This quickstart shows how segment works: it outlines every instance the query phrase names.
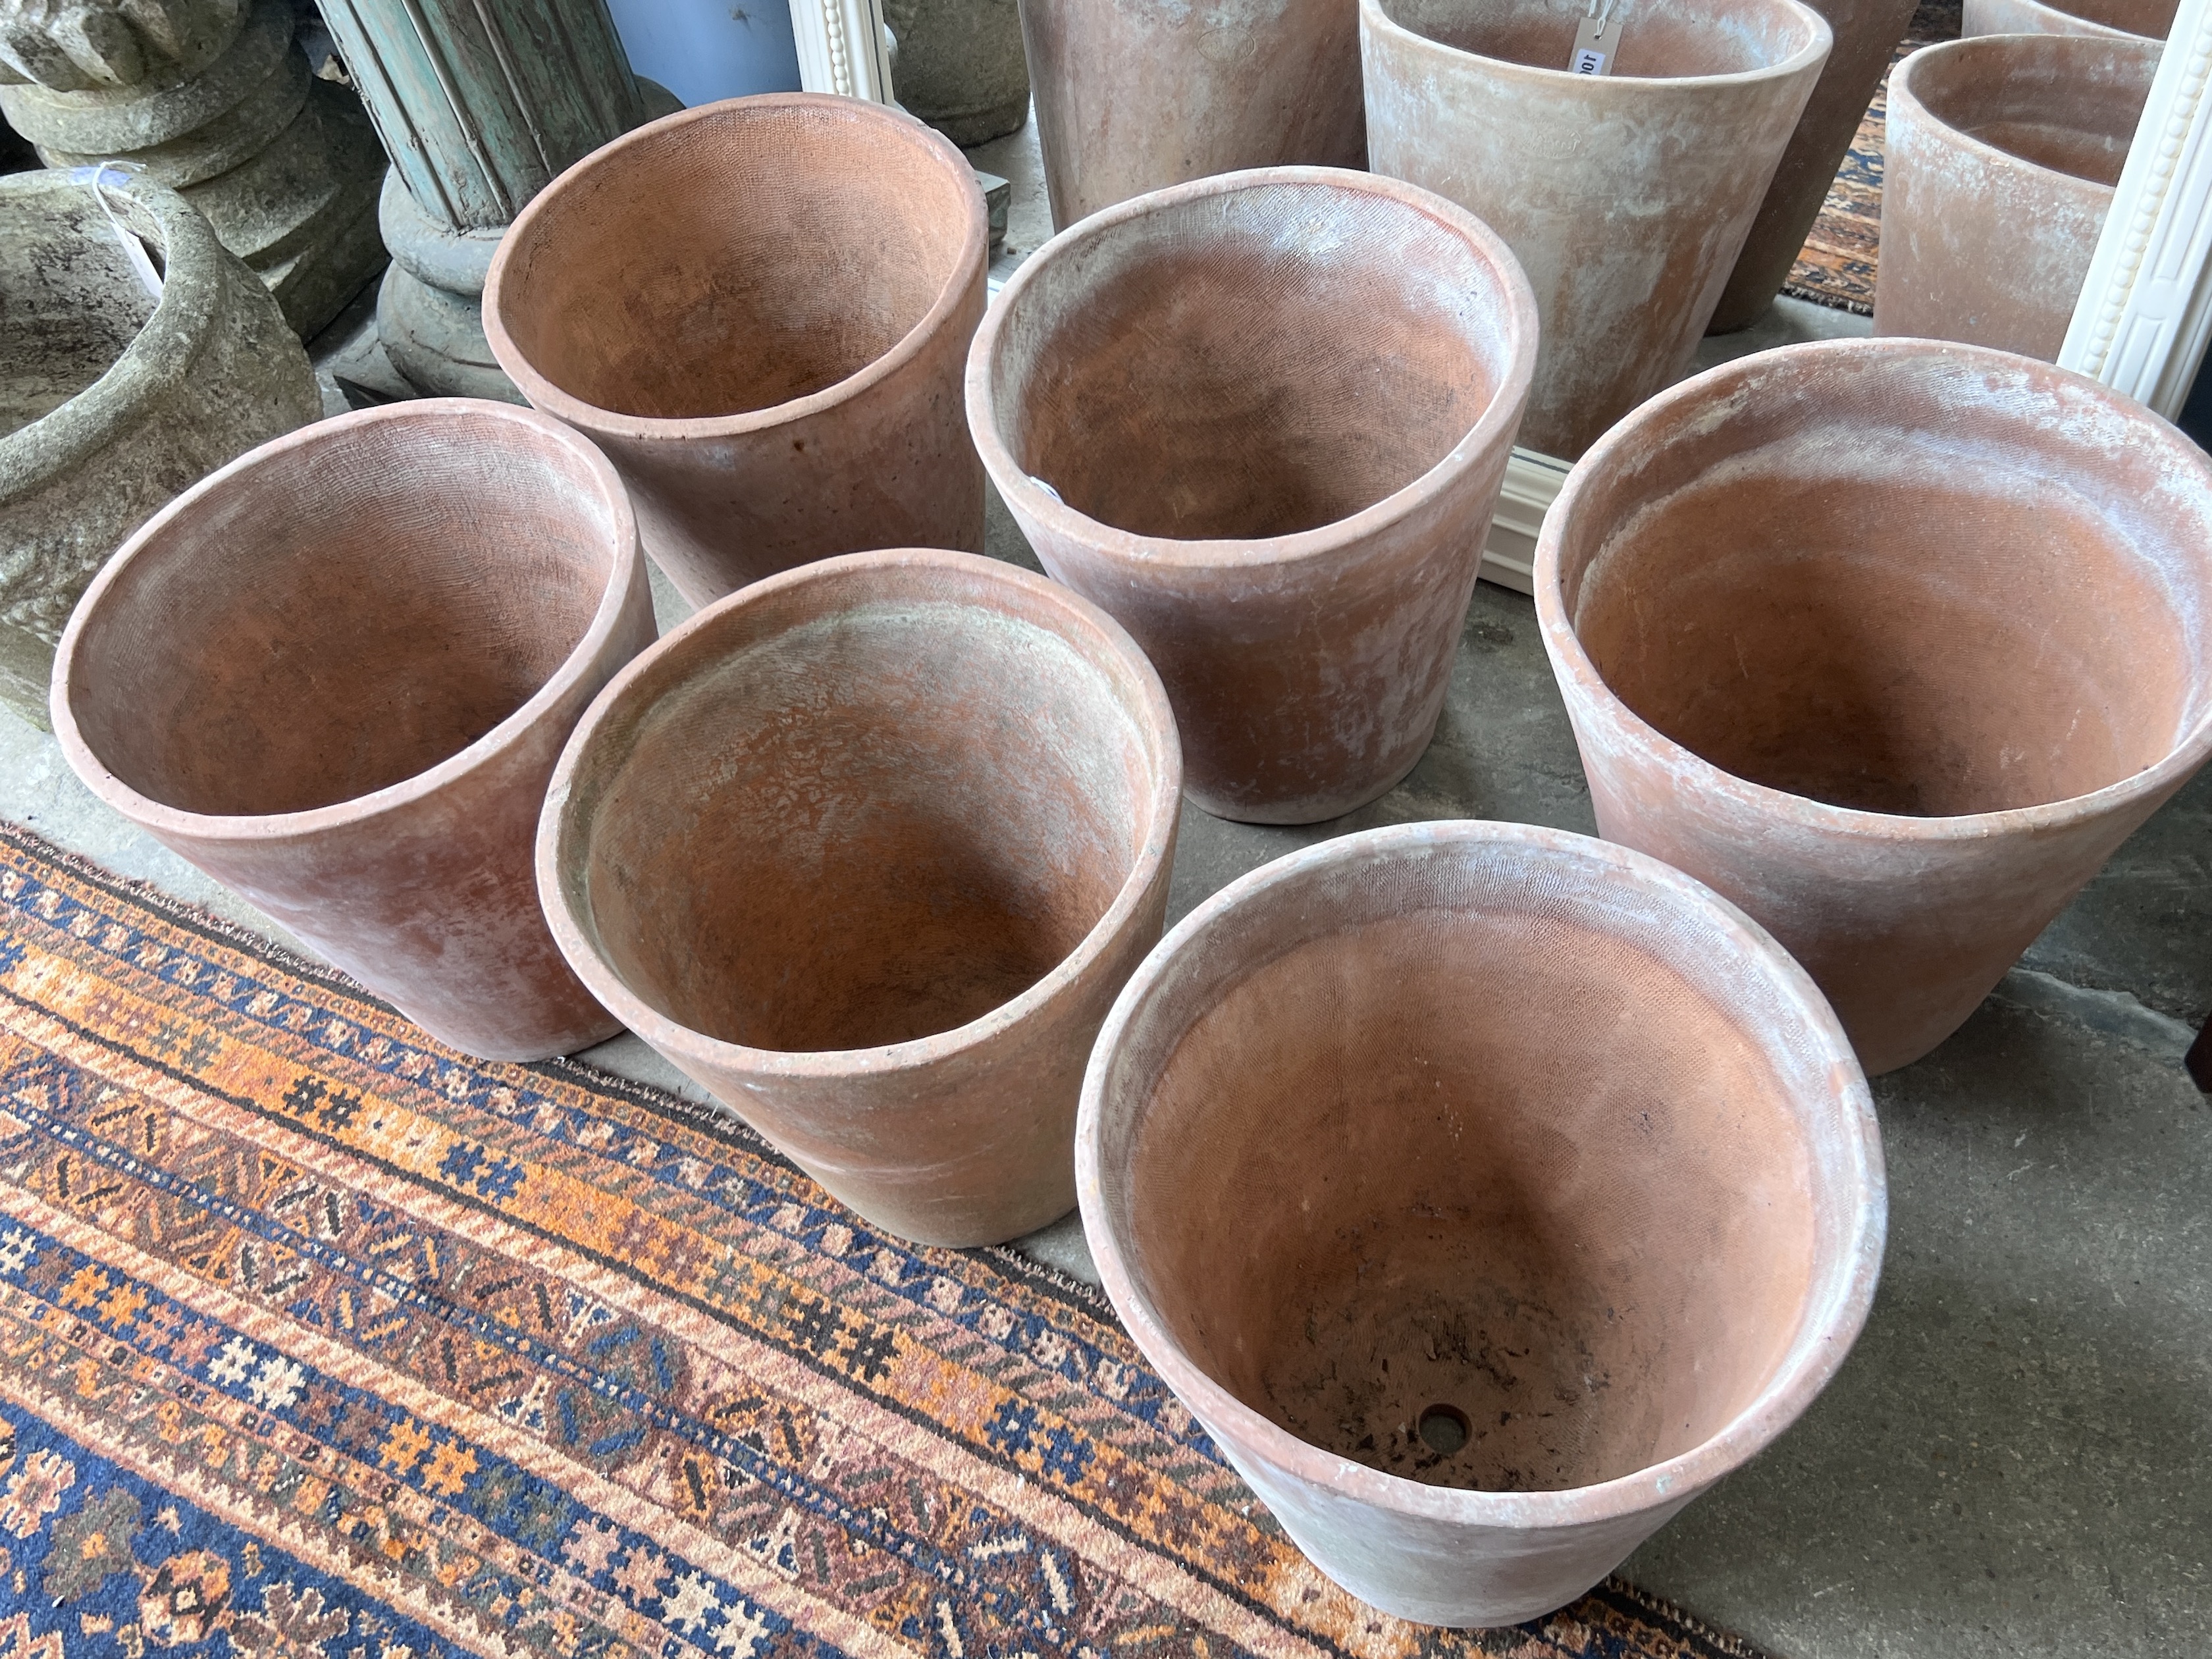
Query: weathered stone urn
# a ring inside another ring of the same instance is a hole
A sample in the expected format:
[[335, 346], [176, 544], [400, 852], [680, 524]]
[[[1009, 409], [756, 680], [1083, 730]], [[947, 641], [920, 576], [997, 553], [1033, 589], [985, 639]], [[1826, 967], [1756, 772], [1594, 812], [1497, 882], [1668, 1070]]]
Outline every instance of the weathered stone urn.
[[2055, 362], [2063, 345], [2164, 49], [2162, 44], [2128, 36], [2035, 33], [1961, 39], [1917, 51], [1893, 74], [1890, 88], [1874, 333], [1958, 340]]
[[2212, 458], [2125, 394], [2025, 356], [1933, 340], [1897, 338], [1816, 343], [1743, 357], [1662, 393], [1610, 431], [1576, 466], [1545, 522], [1534, 568], [1539, 623], [1572, 722], [1601, 833], [1702, 879], [1763, 924], [1820, 984], [1870, 1074], [1911, 1063], [1948, 1037], [2111, 855], [2212, 753]]
[[2069, 0], [2063, 8], [2042, 0], [1965, 0], [1961, 33], [1963, 37], [2014, 33], [2046, 33], [2137, 37], [2163, 42], [2168, 37], [2179, 0]]
[[386, 161], [356, 97], [338, 85], [313, 77], [297, 44], [290, 0], [0, 0], [0, 112], [57, 168], [112, 160], [134, 163], [151, 180], [179, 191], [276, 295], [289, 323], [303, 337], [318, 332], [386, 263], [375, 207]]
[[1356, 0], [1023, 0], [1021, 10], [1053, 222], [1057, 229], [1128, 198], [1202, 177], [1261, 167], [1308, 163], [1357, 169], [1366, 163]]
[[1887, 1225], [1881, 1149], [1869, 1091], [1833, 1015], [1804, 971], [1744, 915], [1681, 873], [1626, 848], [1534, 826], [1462, 821], [1362, 831], [1289, 855], [1223, 889], [1175, 929], [1131, 978], [1093, 1048], [1077, 1135], [1077, 1176], [1085, 1231], [1109, 1297], [1146, 1356], [1316, 1567], [1374, 1607], [1425, 1625], [1491, 1626], [1532, 1620], [1586, 1591], [1669, 1517], [1780, 1436], [1833, 1376], [1868, 1315]]
[[1572, 459], [1617, 419], [1687, 370], [1829, 52], [1827, 21], [1796, 0], [1640, 0], [1621, 10], [1608, 74], [1573, 74], [1569, 67], [1584, 0], [1359, 0], [1370, 164], [1376, 172], [1418, 183], [1465, 206], [1501, 235], [1528, 273], [1541, 319], [1541, 347], [1520, 443], [1550, 455]]
[[[323, 405], [308, 360], [271, 294], [176, 191], [112, 170], [98, 186], [64, 171], [39, 170], [0, 177], [0, 698], [43, 725], [54, 648], [83, 589], [125, 537], [179, 491], [253, 445], [319, 418]], [[159, 298], [149, 291], [119, 238], [126, 232], [148, 248], [149, 276], [158, 261]]]
[[1018, 130], [1027, 118], [1031, 92], [1018, 0], [884, 0], [883, 14], [897, 42], [894, 89], [902, 107], [962, 147], [976, 145]]

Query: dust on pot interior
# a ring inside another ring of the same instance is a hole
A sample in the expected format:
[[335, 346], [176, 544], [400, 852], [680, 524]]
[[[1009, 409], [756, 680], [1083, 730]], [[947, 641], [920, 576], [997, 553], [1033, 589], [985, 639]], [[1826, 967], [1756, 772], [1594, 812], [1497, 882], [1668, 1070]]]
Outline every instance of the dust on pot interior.
[[1964, 37], [2019, 33], [2043, 33], [2131, 36], [2164, 42], [2169, 35], [2179, 0], [2069, 0], [2063, 8], [2041, 0], [1965, 0], [1961, 33]]
[[537, 905], [531, 846], [547, 781], [571, 727], [610, 675], [654, 635], [650, 593], [632, 514], [615, 471], [590, 444], [545, 416], [501, 404], [424, 399], [326, 420], [252, 452], [186, 492], [131, 538], [92, 585], [64, 637], [55, 668], [52, 710], [62, 751], [88, 788], [125, 817], [256, 905], [446, 1043], [486, 1059], [540, 1058], [589, 1046], [618, 1028], [564, 964]]
[[1688, 871], [1743, 907], [1803, 963], [1832, 1000], [1870, 1073], [1910, 1063], [1948, 1036], [2124, 839], [2212, 753], [2212, 459], [2136, 402], [2078, 375], [2016, 356], [1934, 341], [1818, 342], [1742, 358], [1662, 394], [1608, 434], [1572, 472], [1545, 524], [1534, 567], [1539, 621], [1575, 729], [1601, 833]]
[[1827, 21], [1796, 0], [1644, 0], [1620, 8], [1609, 73], [1578, 76], [1569, 70], [1585, 0], [1359, 0], [1370, 163], [1376, 172], [1419, 183], [1461, 204], [1495, 229], [1521, 261], [1535, 294], [1543, 337], [1521, 443], [1548, 454], [1572, 459], [1618, 418], [1687, 370], [1831, 48]]
[[1696, 882], [1627, 849], [1532, 826], [1456, 821], [1362, 832], [1291, 854], [1230, 885], [1181, 923], [1132, 978], [1101, 1034], [1085, 1085], [1077, 1165], [1085, 1231], [1108, 1291], [1135, 1340], [1301, 1547], [1328, 1576], [1387, 1613], [1435, 1625], [1493, 1625], [1531, 1619], [1582, 1594], [1674, 1513], [1786, 1429], [1834, 1373], [1863, 1322], [1879, 1270], [1886, 1211], [1879, 1137], [1867, 1088], [1838, 1024], [1808, 978], [1762, 931]]
[[1279, 167], [1202, 179], [1121, 204], [1058, 235], [1015, 273], [976, 337], [967, 379], [969, 419], [986, 467], [1048, 572], [1116, 616], [1158, 667], [1177, 712], [1193, 799], [1218, 817], [1302, 823], [1336, 816], [1384, 793], [1411, 769], [1431, 739], [1536, 355], [1535, 307], [1514, 258], [1485, 225], [1445, 200], [1400, 182], [1331, 169]]
[[1058, 230], [1130, 198], [1207, 176], [1255, 167], [1304, 164], [1359, 168], [1366, 161], [1358, 26], [1352, 0], [1195, 0], [1165, 6], [1149, 0], [1023, 0], [1021, 16], [1034, 91], [1038, 136], [1054, 224]]
[[1964, 39], [1923, 48], [1909, 57], [1891, 77], [1881, 220], [1881, 244], [1873, 332], [1956, 340], [2055, 361], [2062, 347], [2164, 48], [2160, 44], [2124, 36], [2029, 34]]
[[980, 187], [957, 149], [902, 112], [853, 99], [796, 93], [737, 99], [682, 112], [626, 134], [563, 173], [520, 213], [495, 257], [485, 291], [484, 330], [500, 363], [531, 402], [597, 441], [620, 470], [635, 501], [647, 552], [695, 605], [796, 564], [847, 552], [911, 544], [981, 550], [984, 483], [959, 408], [960, 366], [984, 305], [988, 223]]
[[546, 803], [538, 851], [540, 890], [555, 933], [584, 980], [636, 1031], [872, 1224], [909, 1240], [969, 1246], [1020, 1236], [1073, 1207], [1071, 1142], [1083, 1062], [1114, 994], [1161, 931], [1175, 836], [1181, 771], [1174, 723], [1156, 673], [1112, 619], [1067, 591], [1018, 568], [963, 553], [907, 550], [839, 557], [763, 581], [701, 612], [643, 655], [600, 696], [564, 755]]

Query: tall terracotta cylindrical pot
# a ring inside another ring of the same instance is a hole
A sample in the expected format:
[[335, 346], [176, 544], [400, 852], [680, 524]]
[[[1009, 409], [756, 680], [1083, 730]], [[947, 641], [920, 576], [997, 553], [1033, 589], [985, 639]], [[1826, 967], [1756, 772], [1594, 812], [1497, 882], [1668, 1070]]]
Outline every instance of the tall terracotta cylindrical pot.
[[1962, 39], [1924, 48], [1907, 58], [1891, 79], [1874, 333], [1958, 340], [2055, 362], [2064, 340], [2164, 47], [2129, 37], [2032, 34]]
[[2178, 0], [2069, 0], [2063, 8], [2039, 0], [1965, 0], [1961, 33], [1963, 37], [2019, 33], [2079, 34], [2097, 37], [2131, 37], [2166, 41], [2178, 8]]
[[502, 404], [426, 399], [320, 422], [249, 453], [180, 496], [128, 541], [88, 590], [61, 642], [52, 692], [55, 732], [69, 763], [105, 805], [245, 897], [445, 1043], [484, 1059], [540, 1059], [604, 1041], [619, 1027], [565, 965], [537, 905], [532, 848], [539, 807], [562, 743], [601, 685], [654, 635], [650, 592], [631, 513], [615, 471], [591, 445], [545, 416]]
[[1803, 971], [1748, 918], [1686, 876], [1625, 848], [1533, 826], [1460, 821], [1363, 831], [1290, 855], [1231, 884], [1176, 927], [1133, 976], [1101, 1034], [1085, 1085], [1077, 1161], [1085, 1229], [1107, 1292], [1144, 1353], [1310, 1559], [1335, 1582], [1388, 1613], [1431, 1625], [1492, 1626], [1532, 1620], [1586, 1591], [1666, 1520], [1785, 1431], [1835, 1373], [1864, 1322], [1879, 1272], [1887, 1213], [1881, 1145], [1868, 1087], [1834, 1016]]
[[1056, 236], [1013, 276], [976, 337], [967, 379], [970, 421], [987, 468], [1048, 571], [1120, 619], [1158, 667], [1177, 714], [1192, 799], [1217, 817], [1303, 823], [1337, 816], [1387, 791], [1416, 763], [1432, 733], [1537, 351], [1534, 304], [1512, 255], [1486, 227], [1447, 201], [1399, 182], [1338, 170], [1282, 167], [1200, 179], [1119, 204]]
[[1518, 258], [1535, 293], [1542, 339], [1521, 443], [1545, 453], [1572, 459], [1622, 415], [1686, 371], [1829, 51], [1828, 23], [1797, 0], [1640, 0], [1620, 18], [1610, 74], [1569, 72], [1583, 0], [1359, 0], [1371, 165], [1376, 172], [1415, 182], [1460, 203], [1496, 230]]
[[1916, 0], [1806, 0], [1828, 21], [1834, 38], [1831, 52], [1779, 163], [1706, 331], [1717, 335], [1746, 328], [1765, 314], [1784, 283], [1820, 213], [1836, 173], [1915, 10]]
[[873, 1224], [907, 1239], [965, 1247], [1032, 1231], [1074, 1206], [1072, 1142], [1082, 1066], [1107, 1007], [1163, 927], [1179, 802], [1180, 765], [1173, 720], [1156, 673], [1113, 620], [1067, 591], [1015, 567], [961, 553], [906, 550], [843, 556], [768, 579], [704, 610], [642, 655], [600, 696], [563, 755], [546, 800], [537, 851], [540, 890], [555, 934], [584, 981], [635, 1030]]
[[909, 544], [981, 550], [984, 481], [963, 419], [959, 381], [969, 342], [983, 312], [989, 229], [975, 174], [951, 143], [902, 112], [852, 99], [795, 93], [738, 99], [682, 112], [626, 134], [562, 173], [522, 210], [498, 248], [485, 289], [485, 331], [500, 363], [532, 404], [576, 428], [604, 448], [629, 487], [647, 551], [688, 599], [699, 605], [775, 572], [836, 554]]
[[1738, 360], [1662, 394], [1595, 445], [1571, 474], [1544, 526], [1534, 568], [1539, 621], [1576, 732], [1601, 832], [1704, 879], [1765, 926], [1820, 983], [1871, 1073], [1909, 1064], [1948, 1036], [2112, 852], [2212, 755], [2212, 459], [2129, 397], [2027, 357], [1941, 342], [1879, 339], [1804, 344]]
[[1257, 167], [1303, 164], [1359, 168], [1366, 161], [1356, 0], [1197, 0], [1167, 5], [1151, 0], [1022, 0], [1022, 19], [1053, 223], [1057, 230], [1130, 198], [1203, 177]]

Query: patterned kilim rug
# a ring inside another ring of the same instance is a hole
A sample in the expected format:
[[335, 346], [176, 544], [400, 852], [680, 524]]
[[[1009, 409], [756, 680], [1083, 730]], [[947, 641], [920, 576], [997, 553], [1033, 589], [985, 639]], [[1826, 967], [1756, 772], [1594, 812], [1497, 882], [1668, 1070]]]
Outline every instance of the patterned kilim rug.
[[[1873, 311], [1878, 262], [1880, 210], [1888, 77], [1887, 70], [1785, 285], [1785, 293], [1869, 316]], [[1904, 39], [1894, 53], [1891, 67], [1923, 46], [1959, 36], [1963, 0], [1922, 0]]]
[[340, 978], [61, 855], [22, 831], [0, 825], [0, 1654], [6, 1659], [428, 1659], [446, 1656], [736, 1656], [1505, 1655], [1719, 1659], [1747, 1651], [1616, 1583], [1538, 1626], [1480, 1635], [1419, 1631], [1365, 1611], [1305, 1564], [1136, 1353], [1102, 1300], [1008, 1253], [914, 1249], [873, 1234], [759, 1143], [665, 1096], [569, 1063], [494, 1066], [457, 1058]]

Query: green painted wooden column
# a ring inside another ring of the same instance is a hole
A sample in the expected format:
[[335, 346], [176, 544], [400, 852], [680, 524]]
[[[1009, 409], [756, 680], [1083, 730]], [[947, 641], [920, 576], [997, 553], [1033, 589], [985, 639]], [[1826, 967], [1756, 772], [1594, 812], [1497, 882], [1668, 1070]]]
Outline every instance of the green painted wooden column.
[[483, 338], [480, 301], [492, 253], [510, 221], [538, 191], [574, 161], [675, 104], [665, 92], [635, 78], [603, 0], [321, 0], [325, 21], [393, 162], [380, 203], [383, 233], [394, 260], [379, 300], [380, 335], [396, 368], [424, 392], [520, 399], [497, 367]]

